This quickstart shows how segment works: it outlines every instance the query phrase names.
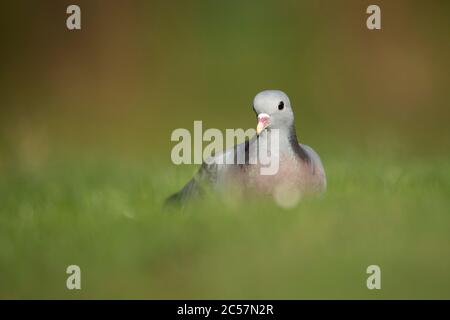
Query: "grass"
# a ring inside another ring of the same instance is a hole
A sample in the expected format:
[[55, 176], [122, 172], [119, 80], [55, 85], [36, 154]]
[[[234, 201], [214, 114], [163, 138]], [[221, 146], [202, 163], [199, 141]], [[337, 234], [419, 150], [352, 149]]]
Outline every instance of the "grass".
[[[162, 163], [139, 165], [123, 162], [79, 161], [60, 161], [33, 169], [12, 166], [3, 172], [0, 182], [0, 298], [250, 298], [291, 299], [314, 298], [450, 298], [450, 163], [447, 158], [413, 159], [406, 161], [392, 157], [383, 158], [372, 154], [350, 159], [331, 156], [324, 158], [328, 176], [329, 190], [324, 198], [303, 200], [296, 208], [288, 210], [280, 208], [269, 199], [250, 199], [236, 203], [215, 198], [196, 203], [181, 212], [163, 212], [161, 205], [165, 197], [177, 189], [192, 175], [195, 168], [167, 166]], [[80, 265], [82, 274], [82, 291], [66, 290], [66, 267], [71, 264]], [[366, 289], [366, 267], [372, 264], [380, 265], [382, 274], [382, 290]]]

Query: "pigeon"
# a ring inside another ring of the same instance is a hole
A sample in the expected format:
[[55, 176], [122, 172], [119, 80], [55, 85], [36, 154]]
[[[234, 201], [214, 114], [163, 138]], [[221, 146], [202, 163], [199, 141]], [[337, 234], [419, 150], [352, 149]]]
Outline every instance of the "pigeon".
[[[165, 204], [184, 204], [204, 193], [208, 189], [224, 191], [237, 190], [247, 193], [254, 193], [266, 196], [273, 196], [275, 200], [285, 202], [294, 198], [294, 204], [306, 194], [321, 194], [326, 191], [327, 183], [324, 167], [318, 154], [310, 147], [298, 142], [294, 120], [294, 114], [288, 95], [279, 90], [266, 90], [257, 94], [253, 101], [253, 109], [256, 114], [258, 122], [254, 136], [242, 143], [211, 156], [205, 160], [193, 178], [179, 191], [168, 198]], [[262, 154], [270, 155], [269, 159], [277, 164], [273, 172], [263, 173]], [[243, 155], [239, 160], [238, 155]]]

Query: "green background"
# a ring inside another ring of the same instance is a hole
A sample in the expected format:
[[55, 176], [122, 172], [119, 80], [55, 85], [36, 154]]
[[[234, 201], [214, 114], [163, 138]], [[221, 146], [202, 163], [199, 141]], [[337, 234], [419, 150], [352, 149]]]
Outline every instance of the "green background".
[[[362, 298], [450, 298], [450, 105], [449, 1], [101, 1], [76, 1], [82, 12], [82, 31], [69, 31], [66, 27], [66, 8], [72, 1], [3, 1], [0, 6], [0, 298]], [[271, 199], [247, 199], [236, 202], [217, 197], [197, 203], [182, 212], [163, 212], [162, 201], [189, 179], [196, 170], [196, 165], [174, 166], [170, 159], [170, 133], [177, 128], [193, 129], [193, 120], [202, 120], [204, 128], [255, 128], [255, 117], [251, 105], [254, 95], [263, 89], [281, 89], [289, 95], [295, 112], [299, 140], [313, 147], [321, 156], [328, 176], [328, 192], [321, 199], [307, 199], [291, 210], [280, 209]], [[82, 267], [82, 291], [67, 291], [65, 268], [72, 263]], [[366, 28], [366, 8], [370, 3], [381, 6], [382, 30], [372, 32]], [[366, 289], [366, 268], [373, 263], [382, 267], [382, 290]]]

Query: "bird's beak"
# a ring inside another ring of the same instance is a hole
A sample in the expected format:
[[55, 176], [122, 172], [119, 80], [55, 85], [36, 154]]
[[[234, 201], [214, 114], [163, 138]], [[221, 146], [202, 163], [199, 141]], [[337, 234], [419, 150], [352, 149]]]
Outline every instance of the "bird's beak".
[[269, 115], [265, 113], [262, 113], [258, 115], [258, 122], [256, 130], [257, 135], [259, 135], [270, 123], [270, 117]]

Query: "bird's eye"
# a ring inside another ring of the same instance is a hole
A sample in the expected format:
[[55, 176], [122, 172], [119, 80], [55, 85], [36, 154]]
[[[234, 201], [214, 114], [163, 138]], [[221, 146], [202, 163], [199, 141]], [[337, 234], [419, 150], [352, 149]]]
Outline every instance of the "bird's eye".
[[282, 101], [281, 100], [278, 106], [278, 109], [281, 110], [285, 109], [284, 108], [284, 102]]

